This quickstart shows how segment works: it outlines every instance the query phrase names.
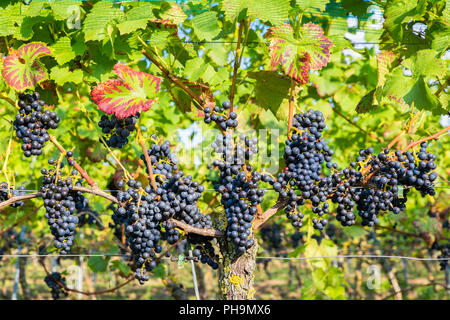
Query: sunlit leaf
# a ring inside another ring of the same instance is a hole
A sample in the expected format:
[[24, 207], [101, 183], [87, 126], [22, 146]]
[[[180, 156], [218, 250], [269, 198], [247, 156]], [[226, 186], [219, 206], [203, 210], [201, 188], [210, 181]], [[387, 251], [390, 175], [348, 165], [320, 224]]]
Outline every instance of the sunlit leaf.
[[142, 72], [136, 71], [122, 64], [115, 64], [114, 70], [120, 79], [110, 79], [101, 83], [92, 89], [91, 94], [93, 101], [97, 104], [100, 109], [108, 114], [115, 114], [118, 118], [122, 118], [134, 115], [139, 112], [149, 110], [156, 99], [156, 94], [160, 88], [160, 83], [161, 79], [155, 76]]
[[23, 91], [27, 89], [34, 89], [37, 84], [46, 79], [48, 75], [46, 69], [38, 60], [41, 57], [52, 54], [50, 50], [45, 44], [38, 42], [33, 42], [22, 46], [17, 50], [12, 50], [8, 56], [3, 61], [3, 66], [2, 75], [8, 85], [18, 91]]
[[330, 59], [330, 48], [333, 44], [328, 38], [324, 36], [323, 30], [317, 25], [312, 23], [308, 23], [302, 26], [301, 33], [297, 39], [294, 34], [294, 30], [289, 24], [285, 24], [279, 27], [272, 27], [269, 32], [268, 36], [271, 40], [269, 48], [271, 59], [271, 66], [275, 71], [280, 64], [284, 73], [303, 85], [309, 81], [309, 70], [319, 70], [325, 66]]

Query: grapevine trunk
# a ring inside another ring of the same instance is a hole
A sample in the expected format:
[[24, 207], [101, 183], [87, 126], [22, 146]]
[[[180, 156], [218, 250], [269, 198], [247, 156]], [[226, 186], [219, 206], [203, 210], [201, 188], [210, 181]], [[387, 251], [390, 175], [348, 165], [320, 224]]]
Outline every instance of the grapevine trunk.
[[254, 286], [254, 273], [256, 261], [255, 261], [258, 248], [258, 243], [255, 241], [254, 245], [243, 254], [237, 257], [234, 249], [234, 245], [226, 239], [222, 239], [220, 242], [221, 251], [223, 255], [223, 262], [220, 268], [219, 284], [221, 291], [221, 299], [226, 300], [253, 300], [255, 291]]

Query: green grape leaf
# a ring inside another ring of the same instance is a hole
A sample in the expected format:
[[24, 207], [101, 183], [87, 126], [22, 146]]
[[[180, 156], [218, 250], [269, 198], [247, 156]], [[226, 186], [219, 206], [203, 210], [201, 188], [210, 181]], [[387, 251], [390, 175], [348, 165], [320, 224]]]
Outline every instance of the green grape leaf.
[[403, 38], [404, 34], [404, 29], [403, 24], [410, 21], [421, 17], [421, 13], [418, 4], [418, 0], [389, 0], [386, 5], [384, 15], [385, 16], [384, 27], [391, 37], [397, 42], [401, 42]]
[[9, 5], [4, 8], [0, 8], [0, 36], [2, 37], [14, 34], [17, 28], [16, 24], [20, 26], [23, 18], [23, 14], [21, 11], [21, 3], [17, 3], [13, 5]]
[[154, 277], [159, 278], [165, 278], [166, 276], [166, 271], [163, 263], [159, 263], [152, 271]]
[[131, 271], [131, 268], [123, 262], [119, 260], [114, 260], [111, 265], [112, 267], [112, 269], [117, 269], [123, 276], [127, 276], [130, 275]]
[[120, 79], [110, 79], [97, 85], [91, 92], [91, 99], [98, 105], [99, 109], [109, 114], [115, 114], [119, 119], [137, 114], [139, 112], [149, 110], [152, 105], [156, 100], [156, 94], [160, 89], [161, 78], [143, 72], [139, 72], [119, 63], [114, 66], [114, 70]]
[[386, 74], [389, 73], [392, 68], [395, 64], [395, 62], [397, 58], [395, 54], [393, 52], [389, 51], [381, 51], [377, 56], [377, 64], [378, 78], [378, 82], [377, 86], [382, 87], [385, 82], [386, 78]]
[[310, 11], [306, 9], [313, 9], [311, 8], [317, 9], [321, 11], [324, 11], [326, 7], [326, 4], [330, 1], [328, 0], [296, 0], [296, 5], [300, 8], [305, 11]]
[[[337, 247], [331, 240], [324, 239], [323, 238], [319, 246], [316, 239], [312, 238], [305, 244], [306, 246], [304, 253], [304, 257], [327, 257], [336, 256], [338, 252]], [[310, 264], [316, 268], [326, 269], [330, 262], [331, 258], [318, 258], [314, 259], [308, 260]]]
[[402, 65], [411, 70], [413, 77], [417, 77], [422, 76], [426, 77], [429, 76], [433, 77], [442, 78], [445, 76], [447, 69], [445, 63], [443, 59], [436, 58], [437, 53], [433, 50], [429, 49], [418, 51], [416, 55], [412, 56], [404, 61], [403, 61]]
[[450, 43], [450, 28], [449, 26], [445, 26], [444, 30], [437, 31], [433, 33], [433, 38], [431, 48], [438, 52], [440, 56], [442, 54], [443, 54], [449, 49]]
[[77, 69], [72, 72], [70, 72], [68, 67], [62, 67], [56, 66], [51, 69], [50, 76], [50, 78], [54, 80], [57, 84], [61, 86], [65, 84], [67, 82], [72, 82], [76, 84], [82, 83], [83, 79], [83, 71], [79, 69]]
[[106, 272], [110, 257], [102, 258], [104, 257], [97, 256], [93, 256], [89, 258], [88, 263], [88, 267], [94, 272], [99, 273]]
[[260, 71], [258, 72], [249, 72], [248, 75], [251, 78], [256, 80], [255, 93], [255, 99], [259, 105], [267, 110], [269, 109], [274, 113], [272, 114], [277, 114], [279, 108], [284, 100], [289, 98], [290, 79], [285, 76], [280, 76], [277, 72], [273, 71]]
[[34, 42], [23, 45], [18, 50], [11, 50], [9, 55], [3, 60], [3, 64], [2, 75], [8, 85], [16, 90], [21, 92], [27, 89], [34, 89], [36, 85], [46, 79], [48, 75], [46, 69], [38, 60], [41, 57], [46, 56], [51, 54], [51, 50], [45, 44], [38, 42]]
[[[54, 1], [50, 2], [54, 15], [54, 17], [58, 20], [63, 20], [67, 19], [71, 17], [77, 17], [77, 14], [79, 10], [80, 12], [79, 6], [80, 6], [82, 2], [77, 0], [57, 0], [59, 1]], [[31, 2], [34, 3], [35, 1]]]
[[154, 18], [152, 10], [153, 7], [151, 3], [145, 2], [143, 3], [139, 3], [134, 7], [129, 10], [125, 15], [125, 21], [118, 23], [117, 26], [121, 34], [125, 34], [130, 33], [139, 29], [143, 29], [146, 27], [149, 20]]
[[271, 0], [221, 0], [221, 5], [227, 19], [233, 21], [236, 19], [243, 10], [247, 9], [247, 15], [252, 18], [258, 18], [263, 21], [267, 21], [274, 25], [280, 25], [287, 21], [290, 7], [290, 0], [279, 0], [275, 1]]
[[67, 62], [72, 60], [76, 56], [74, 51], [72, 49], [71, 42], [70, 38], [66, 37], [61, 37], [51, 46], [53, 53], [53, 58], [54, 56], [59, 65], [62, 65]]
[[432, 94], [427, 84], [426, 84], [423, 76], [415, 77], [410, 77], [404, 76], [402, 66], [400, 66], [395, 68], [390, 74], [386, 76], [386, 81], [382, 89], [381, 94], [395, 101], [401, 102], [403, 100], [410, 105], [414, 101], [414, 105], [420, 109], [424, 109], [432, 111], [435, 114], [444, 113], [440, 105], [438, 98]]
[[83, 29], [85, 36], [85, 41], [94, 40], [100, 40], [104, 39], [107, 34], [106, 27], [116, 19], [120, 19], [124, 17], [124, 13], [120, 9], [119, 5], [109, 1], [100, 1], [95, 4], [84, 20], [83, 25]]
[[319, 70], [325, 66], [330, 60], [330, 48], [333, 44], [328, 38], [324, 36], [323, 31], [318, 25], [311, 23], [306, 23], [302, 27], [300, 40], [294, 37], [294, 30], [289, 24], [285, 24], [279, 27], [272, 27], [269, 31], [268, 36], [271, 40], [269, 49], [271, 60], [271, 68], [276, 71], [280, 64], [284, 73], [294, 79], [301, 84], [306, 84], [309, 80], [309, 70]]
[[[176, 25], [181, 23], [184, 22], [187, 17], [187, 16], [179, 5], [175, 3], [172, 3], [165, 11], [161, 13], [161, 19], [162, 17], [161, 23], [167, 26], [172, 24]], [[166, 1], [165, 5], [169, 5]]]
[[342, 7], [348, 12], [356, 16], [360, 17], [366, 14], [367, 13], [367, 9], [372, 3], [368, 1], [362, 0], [342, 0], [341, 3], [342, 3]]
[[209, 11], [210, 12], [205, 12], [195, 16], [191, 21], [194, 28], [195, 33], [200, 40], [205, 40], [210, 41], [220, 33], [221, 29], [218, 23], [217, 17], [215, 12]]

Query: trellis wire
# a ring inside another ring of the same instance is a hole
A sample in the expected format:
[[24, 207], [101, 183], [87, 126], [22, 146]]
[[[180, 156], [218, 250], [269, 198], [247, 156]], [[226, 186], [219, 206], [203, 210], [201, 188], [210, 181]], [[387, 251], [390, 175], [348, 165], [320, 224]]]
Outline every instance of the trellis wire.
[[[332, 255], [330, 256], [322, 256], [300, 257], [295, 258], [293, 257], [282, 257], [260, 256], [254, 257], [257, 259], [289, 260], [302, 260], [321, 259], [330, 258], [334, 259], [341, 258], [371, 258], [398, 259], [402, 259], [420, 261], [442, 261], [449, 260], [450, 258], [424, 258], [407, 256], [387, 255]], [[70, 254], [64, 255], [48, 254], [6, 254], [0, 255], [0, 257], [12, 258], [15, 257], [27, 257], [31, 258], [50, 257], [116, 257], [131, 257], [130, 255], [118, 254], [106, 254]], [[171, 259], [163, 257], [159, 260], [167, 260], [171, 261]]]
[[[30, 192], [32, 193], [39, 192], [39, 190], [26, 189], [24, 190], [18, 190], [16, 191], [23, 192]], [[109, 190], [95, 189], [104, 192], [117, 192], [121, 190]], [[450, 181], [437, 181], [439, 182], [435, 182], [435, 184], [450, 183]], [[263, 190], [268, 191], [276, 191], [272, 188], [262, 188]], [[434, 188], [443, 188], [447, 189], [450, 188], [450, 186], [442, 187], [438, 186], [434, 186]], [[204, 191], [216, 191], [218, 190], [212, 189], [204, 189]], [[355, 189], [361, 189], [364, 187], [352, 187]]]

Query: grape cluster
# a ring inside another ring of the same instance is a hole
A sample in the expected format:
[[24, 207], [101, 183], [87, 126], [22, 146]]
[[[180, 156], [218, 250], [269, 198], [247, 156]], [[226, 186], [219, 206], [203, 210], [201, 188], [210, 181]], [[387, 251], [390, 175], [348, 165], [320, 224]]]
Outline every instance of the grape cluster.
[[13, 229], [8, 229], [3, 235], [1, 241], [2, 239], [2, 244], [0, 247], [0, 261], [2, 260], [2, 256], [9, 250], [16, 247], [16, 243], [17, 244], [22, 242], [18, 233]]
[[[113, 233], [116, 238], [120, 243], [125, 235], [124, 229], [127, 219], [126, 215], [119, 214], [115, 207], [116, 206], [112, 203], [106, 208], [113, 211], [111, 218], [113, 223], [109, 223], [109, 227], [113, 229]], [[124, 185], [125, 185], [123, 181], [119, 180], [116, 187], [113, 179], [111, 179], [107, 186], [108, 190], [110, 190], [112, 196], [117, 198], [119, 190], [123, 189]], [[121, 246], [121, 252], [124, 253]]]
[[[360, 151], [356, 161], [351, 163], [351, 168], [342, 171], [346, 180], [342, 181], [335, 179], [337, 189], [332, 201], [338, 203], [337, 218], [343, 225], [351, 225], [355, 223], [355, 217], [353, 210], [355, 205], [363, 225], [372, 226], [378, 223], [378, 216], [380, 212], [390, 211], [397, 214], [406, 209], [407, 196], [412, 187], [421, 192], [422, 196], [435, 194], [433, 181], [437, 178], [437, 174], [431, 171], [436, 168], [434, 155], [426, 151], [427, 143], [423, 142], [420, 146], [420, 152], [411, 152], [407, 151], [403, 153], [399, 150], [392, 151], [387, 148], [375, 156], [371, 147]], [[361, 174], [362, 169], [367, 171], [365, 177]], [[399, 185], [403, 187], [401, 197]]]
[[254, 241], [251, 237], [252, 222], [255, 216], [258, 212], [258, 206], [262, 202], [265, 191], [259, 188], [258, 184], [262, 177], [261, 173], [254, 170], [253, 166], [247, 163], [249, 159], [257, 152], [257, 138], [250, 139], [244, 135], [240, 135], [240, 140], [245, 143], [242, 147], [239, 143], [235, 144], [231, 135], [220, 135], [212, 145], [216, 152], [221, 158], [213, 161], [212, 166], [219, 168], [219, 178], [214, 187], [221, 195], [221, 203], [224, 207], [227, 215], [227, 238], [234, 244], [238, 254], [242, 254], [249, 248], [253, 246]]
[[[0, 182], [0, 202], [6, 201], [12, 197], [22, 196], [25, 195], [25, 186], [21, 185], [18, 189], [9, 187], [7, 183], [6, 182], [2, 182], [1, 184]], [[22, 207], [24, 203], [24, 201], [19, 201], [12, 204], [11, 203], [11, 207]]]
[[[356, 160], [351, 162], [349, 167], [339, 171], [336, 164], [332, 162], [333, 151], [329, 148], [322, 137], [322, 132], [326, 126], [321, 112], [312, 110], [297, 114], [293, 118], [293, 128], [294, 132], [286, 141], [284, 156], [286, 167], [284, 171], [277, 175], [277, 179], [263, 175], [262, 180], [270, 183], [280, 196], [288, 201], [285, 210], [287, 217], [291, 220], [293, 227], [301, 227], [304, 214], [298, 209], [309, 200], [312, 205], [312, 212], [317, 214], [321, 217], [330, 212], [328, 199], [337, 204], [336, 219], [344, 226], [355, 225], [356, 215], [361, 216], [363, 226], [373, 226], [378, 223], [380, 212], [391, 211], [396, 214], [406, 209], [407, 195], [412, 187], [421, 192], [422, 196], [435, 194], [433, 181], [437, 178], [437, 174], [433, 171], [436, 167], [435, 156], [427, 151], [427, 142], [421, 142], [419, 152], [414, 152], [397, 150], [393, 151], [385, 149], [376, 156], [372, 147], [360, 150]], [[323, 230], [329, 221], [324, 218], [312, 218], [314, 229]], [[327, 175], [323, 174], [324, 166], [332, 171]]]
[[44, 101], [40, 99], [40, 95], [37, 91], [32, 94], [20, 94], [18, 104], [19, 108], [19, 112], [16, 116], [13, 124], [17, 137], [22, 140], [22, 145], [21, 147], [26, 157], [30, 157], [32, 155], [38, 155], [42, 154], [42, 149], [50, 138], [48, 131], [50, 129], [56, 129], [60, 120], [56, 113], [48, 110], [43, 111]]
[[450, 252], [450, 243], [442, 244], [438, 243], [440, 242], [434, 241], [431, 248], [433, 250], [441, 251], [438, 257], [439, 261], [440, 266], [440, 270], [447, 270], [445, 269], [449, 266]]
[[[303, 222], [304, 213], [299, 211], [299, 207], [305, 204], [305, 200], [309, 199], [313, 207], [312, 211], [320, 216], [329, 213], [329, 204], [325, 203], [327, 200], [332, 188], [332, 178], [323, 176], [323, 163], [330, 169], [336, 169], [337, 165], [332, 162], [333, 150], [330, 149], [322, 137], [322, 133], [326, 126], [324, 120], [324, 116], [320, 111], [308, 110], [307, 112], [294, 115], [293, 120], [293, 127], [294, 133], [288, 137], [284, 151], [284, 157], [286, 165], [286, 169], [278, 175], [276, 180], [268, 176], [264, 176], [263, 180], [270, 183], [280, 196], [290, 199], [285, 209], [286, 215], [291, 222], [293, 226], [298, 228], [302, 226]], [[327, 225], [328, 221], [325, 219], [315, 219], [313, 222], [315, 228], [321, 230]], [[319, 205], [324, 202], [323, 206]]]
[[437, 257], [440, 259], [446, 259], [444, 260], [440, 260], [440, 266], [441, 270], [446, 270], [449, 264], [450, 254], [450, 245], [448, 244], [445, 246], [441, 246], [441, 254]]
[[[115, 148], [122, 148], [129, 142], [128, 138], [131, 132], [135, 131], [137, 122], [140, 116], [140, 112], [135, 115], [130, 116], [122, 119], [119, 119], [113, 114], [110, 119], [108, 115], [103, 115], [98, 123], [99, 127], [102, 128], [102, 133], [106, 135], [103, 139], [104, 139], [108, 147]], [[103, 143], [102, 139], [99, 140]]]
[[265, 244], [266, 249], [270, 252], [274, 252], [275, 253], [283, 249], [283, 243], [282, 245], [283, 240], [282, 233], [283, 229], [281, 225], [273, 223], [267, 226], [263, 227], [260, 231], [262, 243]]
[[[79, 218], [78, 225], [80, 228], [85, 225], [97, 225], [98, 212], [91, 208], [89, 201], [81, 192], [75, 192], [74, 197], [75, 207]], [[81, 186], [80, 181], [75, 184], [77, 186]]]
[[[79, 220], [76, 214], [76, 201], [80, 196], [77, 192], [73, 191], [73, 182], [71, 177], [63, 178], [60, 171], [64, 165], [61, 161], [60, 168], [56, 168], [57, 164], [55, 160], [49, 158], [49, 164], [56, 167], [49, 169], [42, 168], [41, 172], [43, 176], [40, 191], [44, 200], [44, 206], [46, 211], [45, 216], [48, 220], [51, 232], [54, 237], [54, 246], [59, 249], [61, 254], [67, 254], [73, 244], [76, 228]], [[76, 171], [71, 173], [76, 174]]]
[[228, 114], [226, 110], [230, 109], [231, 105], [229, 101], [225, 101], [222, 103], [222, 107], [216, 106], [213, 108], [209, 107], [205, 107], [203, 111], [204, 111], [204, 121], [207, 125], [213, 121], [223, 130], [225, 131], [229, 128], [236, 128], [238, 125], [237, 117], [237, 113], [233, 111]]
[[[53, 272], [50, 276], [46, 276], [44, 280], [47, 285], [51, 290], [51, 292], [53, 300], [55, 300], [59, 299], [62, 294], [65, 298], [66, 297], [68, 296], [68, 292], [63, 289], [66, 285], [66, 279], [58, 272]], [[61, 284], [65, 286], [61, 286], [61, 285]]]
[[[155, 178], [156, 189], [151, 186], [143, 187], [140, 181], [130, 180], [126, 183], [129, 188], [124, 191], [118, 191], [117, 198], [121, 204], [116, 211], [113, 217], [116, 224], [124, 222], [126, 226], [126, 237], [127, 243], [132, 251], [136, 268], [135, 277], [142, 284], [149, 279], [149, 272], [156, 267], [158, 259], [157, 254], [162, 252], [161, 241], [166, 240], [169, 244], [173, 244], [180, 240], [180, 234], [175, 223], [168, 220], [174, 218], [197, 228], [209, 228], [213, 226], [210, 216], [203, 215], [197, 207], [197, 202], [205, 188], [197, 182], [193, 181], [191, 176], [184, 176], [183, 172], [178, 169], [178, 161], [176, 155], [170, 150], [170, 142], [166, 141], [160, 144], [155, 143], [147, 151], [152, 164], [152, 171]], [[205, 237], [199, 237], [194, 240], [206, 249], [207, 253], [215, 257], [208, 244], [212, 240]], [[213, 267], [218, 267], [214, 259], [206, 260]], [[140, 158], [145, 160], [144, 154]]]
[[214, 248], [211, 243], [212, 238], [200, 236], [195, 234], [189, 234], [187, 237], [188, 243], [195, 246], [193, 251], [192, 251], [194, 258], [198, 259], [202, 264], [206, 264], [210, 266], [213, 270], [217, 270], [219, 266], [218, 262], [219, 256], [215, 252]]

